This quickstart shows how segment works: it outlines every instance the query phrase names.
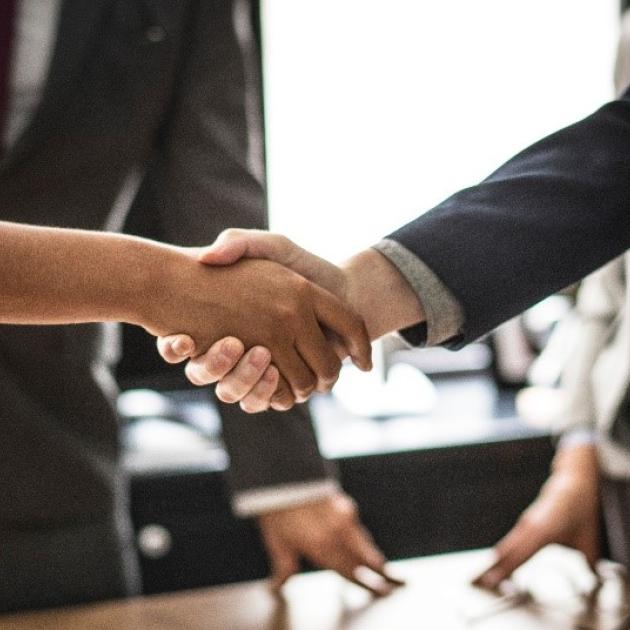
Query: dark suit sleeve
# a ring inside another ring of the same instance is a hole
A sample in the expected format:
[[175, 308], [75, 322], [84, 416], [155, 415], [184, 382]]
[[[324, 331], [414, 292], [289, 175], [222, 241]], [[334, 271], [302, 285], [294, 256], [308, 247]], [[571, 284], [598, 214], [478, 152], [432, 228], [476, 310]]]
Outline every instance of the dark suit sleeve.
[[414, 254], [430, 268], [458, 301], [463, 311], [464, 323], [461, 333], [448, 344], [454, 350], [474, 340], [548, 295], [578, 280], [630, 247], [630, 95], [627, 91], [619, 100], [609, 103], [587, 118], [540, 141], [517, 155], [478, 185], [461, 191], [389, 236]]

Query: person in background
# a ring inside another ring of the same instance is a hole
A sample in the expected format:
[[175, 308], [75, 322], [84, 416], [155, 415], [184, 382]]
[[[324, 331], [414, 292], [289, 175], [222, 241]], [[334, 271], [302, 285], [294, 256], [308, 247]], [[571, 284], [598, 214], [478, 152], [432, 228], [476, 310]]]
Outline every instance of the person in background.
[[[487, 588], [495, 588], [527, 560], [546, 545], [554, 543], [565, 545], [581, 551], [593, 571], [602, 555], [605, 541], [610, 558], [630, 568], [630, 293], [627, 288], [630, 275], [630, 254], [625, 253], [588, 277], [581, 285], [575, 308], [580, 326], [576, 344], [567, 361], [563, 374], [561, 389], [564, 399], [563, 411], [556, 427], [561, 433], [550, 476], [534, 503], [523, 513], [513, 528], [495, 547], [496, 558], [492, 565], [477, 578], [476, 583]], [[630, 12], [626, 10], [623, 16], [615, 69], [615, 90], [620, 95], [630, 84]]]
[[[197, 246], [212, 241], [226, 226], [267, 227], [263, 176], [261, 118], [258, 96], [258, 58], [252, 30], [250, 6], [246, 0], [164, 2], [104, 0], [8, 0], [0, 4], [0, 221], [86, 230], [147, 230], [145, 234], [179, 246]], [[129, 504], [128, 482], [119, 460], [118, 420], [113, 403], [118, 390], [111, 372], [119, 357], [117, 333], [113, 325], [82, 324], [70, 326], [0, 325], [0, 422], [3, 434], [0, 462], [0, 611], [33, 608], [130, 595], [141, 590]], [[370, 565], [382, 572], [384, 559], [360, 523], [356, 509], [320, 455], [308, 412], [302, 405], [285, 416], [271, 411], [252, 424], [239, 409], [221, 407], [224, 437], [232, 461], [229, 476], [234, 508], [239, 515], [265, 517], [260, 522], [276, 575], [288, 576], [303, 554], [352, 578], [356, 567]], [[294, 373], [295, 396], [301, 397], [319, 385], [311, 369]], [[249, 348], [244, 360], [254, 366], [267, 365], [270, 355]], [[219, 347], [231, 357], [246, 349], [229, 341]], [[385, 578], [375, 584], [376, 591], [388, 590]], [[312, 533], [311, 542], [300, 536], [305, 531]], [[153, 332], [177, 332], [166, 326]]]

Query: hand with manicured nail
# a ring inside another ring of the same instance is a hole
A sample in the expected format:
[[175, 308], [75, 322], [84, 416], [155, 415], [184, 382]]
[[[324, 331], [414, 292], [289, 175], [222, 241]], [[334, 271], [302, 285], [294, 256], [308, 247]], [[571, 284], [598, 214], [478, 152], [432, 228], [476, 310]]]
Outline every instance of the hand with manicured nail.
[[590, 568], [595, 572], [595, 565], [600, 556], [599, 525], [598, 464], [594, 445], [581, 445], [561, 449], [555, 457], [553, 473], [543, 487], [537, 499], [521, 516], [513, 528], [495, 547], [495, 558], [491, 566], [475, 579], [473, 584], [490, 589], [495, 589], [519, 567], [545, 546], [551, 544], [561, 544], [582, 552]]

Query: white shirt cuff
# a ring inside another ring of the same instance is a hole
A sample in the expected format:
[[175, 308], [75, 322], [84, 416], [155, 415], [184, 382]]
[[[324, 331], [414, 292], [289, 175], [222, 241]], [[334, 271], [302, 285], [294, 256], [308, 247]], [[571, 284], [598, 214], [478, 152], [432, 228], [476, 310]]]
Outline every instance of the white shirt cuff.
[[583, 427], [571, 429], [563, 433], [558, 442], [557, 449], [559, 450], [567, 448], [572, 448], [585, 445], [591, 445], [596, 443], [596, 434], [594, 429]]
[[341, 488], [337, 480], [331, 479], [323, 479], [319, 480], [287, 484], [261, 488], [240, 492], [233, 497], [232, 506], [236, 515], [245, 518], [254, 516], [264, 513], [288, 508], [316, 501], [341, 492]]

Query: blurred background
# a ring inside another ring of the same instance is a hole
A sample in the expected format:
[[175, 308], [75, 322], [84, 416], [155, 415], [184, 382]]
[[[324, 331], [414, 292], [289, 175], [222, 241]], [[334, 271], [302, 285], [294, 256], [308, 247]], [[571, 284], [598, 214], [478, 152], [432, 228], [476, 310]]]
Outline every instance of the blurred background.
[[[543, 136], [586, 115], [613, 97], [612, 76], [620, 13], [619, 0], [441, 1], [377, 0], [264, 0], [256, 9], [261, 38], [268, 195], [272, 230], [284, 233], [311, 251], [337, 262], [371, 244], [457, 190], [480, 180], [519, 150]], [[559, 400], [554, 395], [571, 334], [565, 323], [575, 293], [571, 290], [542, 303], [492, 336], [455, 354], [442, 349], [410, 350], [391, 337], [376, 346], [377, 370], [367, 378], [348, 367], [333, 394], [316, 398], [311, 404], [323, 453], [337, 465], [344, 488], [356, 499], [364, 522], [388, 556], [394, 558], [489, 546], [505, 533], [545, 480], [553, 452], [550, 419]], [[230, 463], [222, 447], [220, 422], [208, 389], [190, 389], [178, 371], [164, 368], [144, 334], [128, 329], [119, 377], [124, 390], [118, 407], [125, 418], [126, 464], [133, 476], [133, 513], [142, 557], [145, 591], [157, 592], [266, 576], [267, 563], [254, 524], [233, 518], [222, 477]]]

